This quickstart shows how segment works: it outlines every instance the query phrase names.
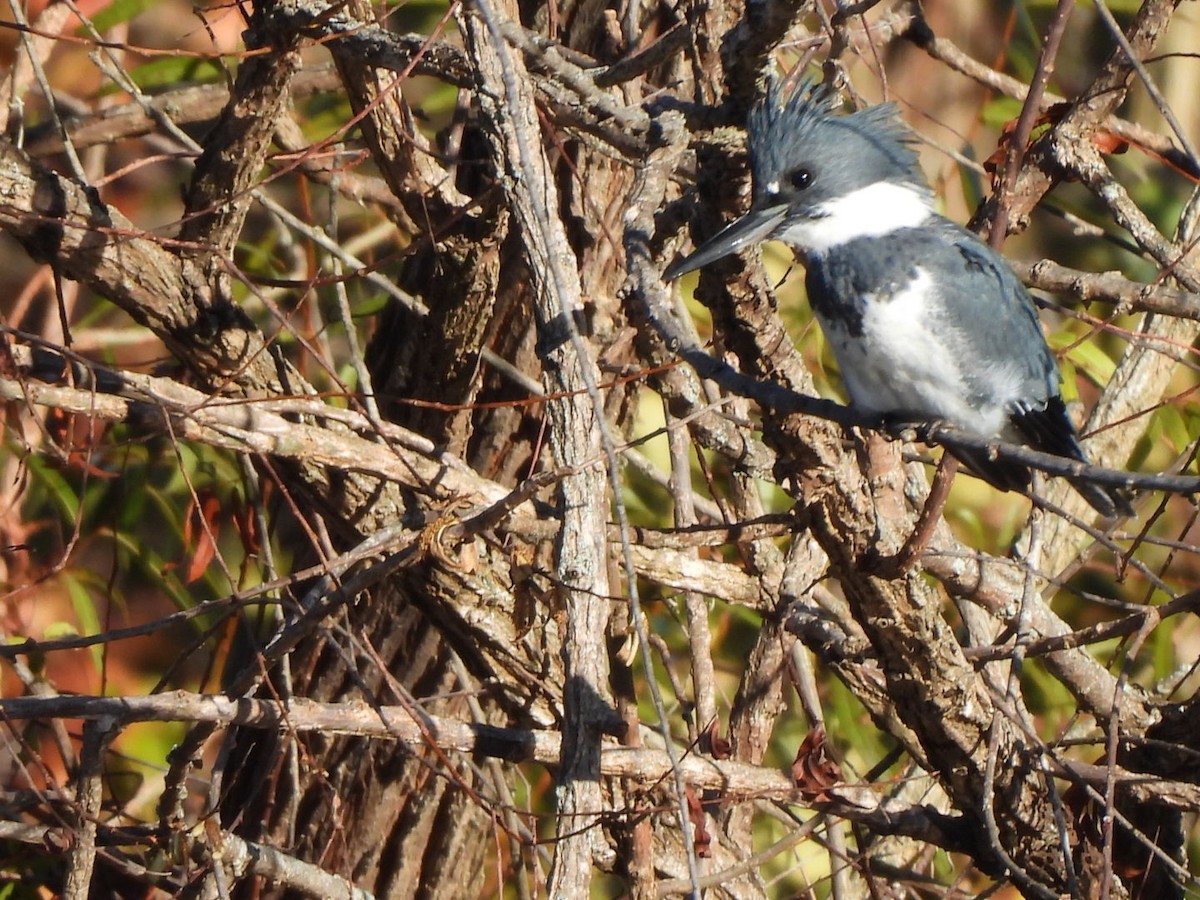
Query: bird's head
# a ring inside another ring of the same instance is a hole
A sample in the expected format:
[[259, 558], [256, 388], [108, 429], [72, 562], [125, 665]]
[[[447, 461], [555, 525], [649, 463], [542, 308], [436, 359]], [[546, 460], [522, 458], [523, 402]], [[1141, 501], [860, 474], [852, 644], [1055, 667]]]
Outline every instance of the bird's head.
[[911, 146], [911, 134], [899, 119], [894, 104], [877, 105], [845, 116], [835, 113], [829, 92], [809, 81], [802, 81], [786, 98], [773, 80], [764, 98], [753, 109], [746, 125], [753, 184], [752, 209], [663, 274], [667, 281], [768, 239], [780, 239], [805, 254], [820, 253], [847, 240], [884, 234], [896, 228], [918, 226], [931, 213], [931, 195]]

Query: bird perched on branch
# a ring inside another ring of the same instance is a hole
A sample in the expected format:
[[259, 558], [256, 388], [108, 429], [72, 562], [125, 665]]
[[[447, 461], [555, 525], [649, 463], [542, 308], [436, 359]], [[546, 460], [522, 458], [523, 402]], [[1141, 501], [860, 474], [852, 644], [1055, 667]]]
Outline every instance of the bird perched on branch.
[[[1042, 331], [1032, 299], [1002, 257], [972, 233], [933, 211], [933, 198], [894, 104], [884, 104], [847, 115], [835, 114], [828, 91], [804, 81], [786, 97], [773, 81], [764, 99], [751, 111], [747, 130], [754, 192], [750, 211], [663, 273], [667, 281], [770, 238], [788, 244], [805, 263], [808, 300], [836, 356], [853, 407], [900, 422], [944, 422], [987, 440], [1002, 439], [1075, 460], [1087, 462], [1060, 394], [1058, 368]], [[973, 472], [1000, 490], [1024, 490], [1032, 478], [1026, 466], [962, 449], [951, 450]], [[1079, 479], [1071, 483], [1104, 517], [1132, 513], [1123, 492]]]

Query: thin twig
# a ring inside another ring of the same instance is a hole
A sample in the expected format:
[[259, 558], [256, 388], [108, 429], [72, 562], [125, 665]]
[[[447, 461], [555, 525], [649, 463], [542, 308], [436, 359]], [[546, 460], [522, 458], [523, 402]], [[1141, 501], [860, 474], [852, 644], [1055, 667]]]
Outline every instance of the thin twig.
[[991, 227], [988, 238], [990, 246], [999, 250], [1008, 234], [1009, 202], [1024, 160], [1026, 145], [1040, 111], [1041, 100], [1054, 69], [1057, 56], [1070, 14], [1074, 6], [1074, 0], [1059, 0], [1047, 30], [1032, 80], [1029, 85], [1017, 125], [1008, 140], [1000, 185], [996, 195]]
[[96, 840], [103, 794], [104, 757], [108, 744], [116, 735], [117, 719], [106, 715], [85, 720], [83, 739], [76, 776], [75, 839], [68, 857], [66, 882], [63, 895], [70, 900], [86, 900], [90, 893], [96, 856]]

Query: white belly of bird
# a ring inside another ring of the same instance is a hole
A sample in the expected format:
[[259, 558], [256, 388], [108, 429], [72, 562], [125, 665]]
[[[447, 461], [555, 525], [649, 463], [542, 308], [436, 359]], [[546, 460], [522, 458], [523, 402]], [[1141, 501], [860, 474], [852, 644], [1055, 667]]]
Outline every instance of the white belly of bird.
[[986, 408], [971, 403], [964, 375], [968, 367], [982, 362], [963, 358], [956, 334], [947, 330], [937, 313], [932, 281], [926, 272], [918, 269], [918, 274], [908, 287], [885, 301], [866, 297], [861, 336], [852, 338], [842, 322], [818, 318], [833, 348], [853, 406], [869, 413], [911, 415], [919, 419], [944, 421], [985, 437], [997, 437], [1007, 430], [1009, 416], [1004, 400], [1017, 399], [1019, 382], [1016, 373], [1002, 363], [986, 373], [997, 400], [986, 403]]

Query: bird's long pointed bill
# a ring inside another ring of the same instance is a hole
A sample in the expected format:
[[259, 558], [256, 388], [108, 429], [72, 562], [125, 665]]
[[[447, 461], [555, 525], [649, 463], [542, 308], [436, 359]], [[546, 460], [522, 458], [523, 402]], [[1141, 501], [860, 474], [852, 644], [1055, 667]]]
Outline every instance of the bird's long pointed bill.
[[663, 274], [664, 281], [671, 281], [687, 273], [703, 267], [721, 258], [768, 239], [783, 221], [787, 212], [787, 206], [777, 206], [759, 210], [753, 210], [732, 223], [689, 255], [669, 266]]

